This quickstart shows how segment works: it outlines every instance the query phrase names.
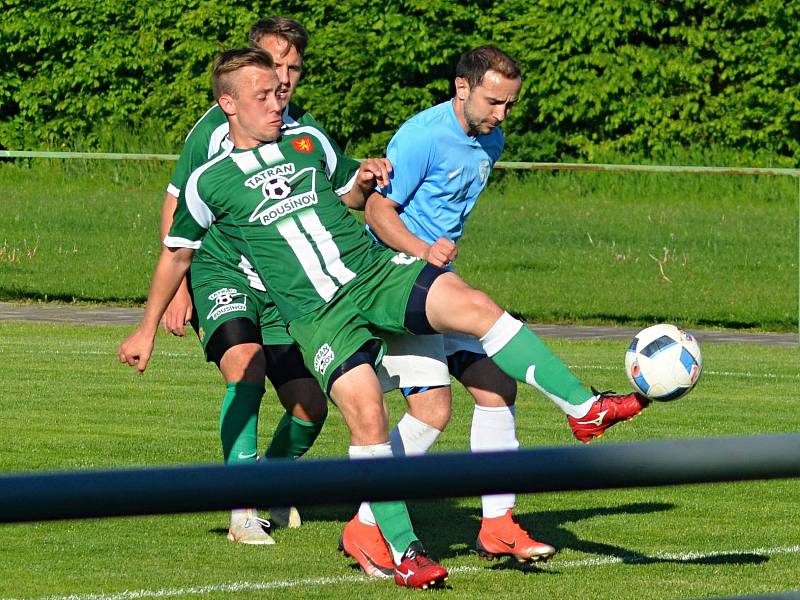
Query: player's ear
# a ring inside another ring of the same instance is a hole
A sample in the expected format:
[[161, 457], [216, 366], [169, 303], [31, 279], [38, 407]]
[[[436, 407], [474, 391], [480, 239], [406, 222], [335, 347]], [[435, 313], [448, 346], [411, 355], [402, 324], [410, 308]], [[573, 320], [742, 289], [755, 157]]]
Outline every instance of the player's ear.
[[456, 97], [461, 101], [466, 100], [469, 94], [470, 90], [469, 83], [466, 78], [456, 77], [455, 82]]
[[217, 102], [222, 109], [225, 114], [229, 116], [236, 114], [236, 107], [234, 98], [229, 94], [222, 94], [217, 100]]

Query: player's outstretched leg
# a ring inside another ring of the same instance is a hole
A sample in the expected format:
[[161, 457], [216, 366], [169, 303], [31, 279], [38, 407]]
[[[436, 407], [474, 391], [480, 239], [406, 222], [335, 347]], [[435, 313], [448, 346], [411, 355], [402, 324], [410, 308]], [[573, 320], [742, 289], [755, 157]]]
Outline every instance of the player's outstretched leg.
[[420, 541], [416, 541], [409, 545], [394, 569], [394, 579], [396, 584], [405, 587], [424, 589], [439, 587], [449, 578], [447, 569], [430, 559]]
[[568, 422], [576, 439], [586, 443], [601, 435], [614, 424], [631, 419], [642, 411], [649, 403], [645, 398], [634, 393], [619, 395], [586, 390], [561, 360], [555, 356], [539, 338], [521, 322], [504, 312], [481, 340], [488, 349], [487, 353], [506, 373], [535, 387], [547, 396], [566, 413]]
[[534, 539], [521, 527], [513, 516], [512, 511], [508, 510], [503, 516], [492, 518], [483, 517], [480, 531], [477, 538], [476, 545], [478, 555], [483, 558], [491, 560], [507, 556], [513, 557], [520, 562], [527, 562], [546, 561], [556, 553], [556, 549], [548, 544]]
[[[572, 419], [569, 423], [576, 437], [585, 443], [598, 436], [615, 423], [631, 419], [647, 405], [644, 398], [632, 393], [624, 396], [594, 394], [584, 387], [563, 362], [530, 330], [520, 321], [501, 309], [488, 295], [469, 286], [453, 273], [441, 273], [432, 282], [423, 303], [414, 294], [409, 300], [409, 308], [423, 305], [428, 326], [435, 331], [454, 331], [468, 333], [479, 338], [486, 354], [510, 377], [533, 386], [549, 398], [569, 417], [578, 421], [596, 421], [592, 431], [575, 430]], [[415, 323], [415, 333], [428, 333]]]

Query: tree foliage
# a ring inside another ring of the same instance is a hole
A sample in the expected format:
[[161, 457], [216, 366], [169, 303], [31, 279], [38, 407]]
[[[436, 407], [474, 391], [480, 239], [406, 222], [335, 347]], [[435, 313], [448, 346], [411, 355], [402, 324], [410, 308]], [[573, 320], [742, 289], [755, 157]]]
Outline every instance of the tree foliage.
[[0, 106], [0, 147], [20, 149], [112, 149], [119, 131], [151, 136], [149, 151], [175, 150], [192, 124], [212, 102], [209, 79], [210, 63], [220, 49], [245, 45], [248, 27], [260, 16], [285, 13], [301, 20], [312, 35], [297, 99], [353, 153], [380, 152], [396, 128], [413, 113], [450, 97], [453, 68], [462, 52], [481, 43], [495, 43], [520, 61], [525, 79], [522, 98], [504, 127], [509, 135], [506, 159], [550, 160], [568, 157], [596, 158], [614, 153], [643, 158], [665, 156], [677, 149], [732, 148], [750, 155], [767, 154], [786, 164], [797, 164], [800, 148], [800, 5], [776, 0], [686, 0], [680, 3], [623, 0], [389, 0], [379, 3], [332, 0], [301, 2], [177, 0], [161, 3], [112, 0], [3, 0]]

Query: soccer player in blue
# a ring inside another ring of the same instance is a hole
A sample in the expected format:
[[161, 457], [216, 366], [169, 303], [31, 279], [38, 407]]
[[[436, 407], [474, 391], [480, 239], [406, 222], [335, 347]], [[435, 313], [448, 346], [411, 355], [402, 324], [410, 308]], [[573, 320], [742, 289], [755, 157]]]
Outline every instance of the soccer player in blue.
[[[415, 115], [404, 123], [389, 143], [386, 155], [394, 167], [389, 187], [383, 190], [385, 197], [375, 196], [367, 203], [366, 218], [371, 232], [382, 244], [451, 270], [466, 222], [488, 180], [489, 173], [504, 148], [504, 136], [500, 126], [519, 97], [522, 84], [521, 72], [515, 61], [495, 46], [482, 46], [463, 54], [456, 68], [455, 97]], [[477, 339], [461, 334], [444, 334], [444, 346], [450, 373], [471, 392], [475, 400], [470, 442], [472, 451], [517, 450], [515, 411], [516, 384], [486, 354]], [[483, 496], [482, 500], [483, 518], [476, 545], [479, 554], [487, 559], [510, 555], [521, 561], [546, 560], [556, 552], [551, 545], [533, 539], [513, 518], [514, 494]], [[643, 409], [643, 400], [635, 395], [609, 398], [599, 394], [568, 403], [545, 384], [536, 386], [565, 412], [575, 437], [586, 444], [616, 422], [632, 418]], [[406, 394], [409, 410], [404, 436], [433, 443], [447, 421], [440, 417], [450, 413], [440, 405], [450, 401], [449, 387]]]

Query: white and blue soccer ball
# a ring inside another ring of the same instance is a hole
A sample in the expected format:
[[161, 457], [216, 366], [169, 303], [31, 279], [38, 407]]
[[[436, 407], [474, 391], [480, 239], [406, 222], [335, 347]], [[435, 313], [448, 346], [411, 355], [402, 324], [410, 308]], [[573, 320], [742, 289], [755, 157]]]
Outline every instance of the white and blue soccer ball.
[[636, 391], [653, 400], [662, 401], [673, 400], [685, 395], [695, 386], [702, 371], [702, 354], [696, 339], [689, 333], [671, 324], [659, 324], [643, 329], [634, 337], [626, 353], [625, 360], [626, 372]]

